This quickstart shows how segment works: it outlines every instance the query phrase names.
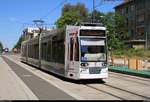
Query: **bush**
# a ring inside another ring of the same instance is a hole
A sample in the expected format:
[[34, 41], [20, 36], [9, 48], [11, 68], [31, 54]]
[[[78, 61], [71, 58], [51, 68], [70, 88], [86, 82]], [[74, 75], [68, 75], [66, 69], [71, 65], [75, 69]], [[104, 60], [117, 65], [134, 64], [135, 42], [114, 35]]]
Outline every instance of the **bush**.
[[134, 58], [132, 57], [136, 58], [145, 59], [150, 59], [150, 50], [142, 49], [130, 49], [132, 48], [128, 49], [116, 50], [111, 53], [115, 56], [121, 57], [124, 56], [131, 58], [131, 57]]

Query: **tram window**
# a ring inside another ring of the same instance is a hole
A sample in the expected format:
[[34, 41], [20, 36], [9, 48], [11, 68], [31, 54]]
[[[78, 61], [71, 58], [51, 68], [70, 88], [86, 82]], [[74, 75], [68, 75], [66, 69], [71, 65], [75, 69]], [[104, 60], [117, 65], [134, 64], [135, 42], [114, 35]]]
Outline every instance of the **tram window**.
[[75, 45], [75, 61], [79, 61], [79, 45], [78, 38], [76, 38]]
[[57, 51], [57, 46], [56, 41], [53, 41], [52, 44], [52, 62], [55, 62], [56, 61]]
[[37, 53], [36, 58], [37, 59], [39, 59], [39, 45], [36, 45], [36, 50], [37, 48], [36, 52], [37, 50], [36, 55]]
[[26, 55], [26, 45], [23, 45], [21, 51], [22, 49], [22, 56], [25, 57]]
[[81, 30], [80, 32], [80, 36], [105, 36], [105, 30]]
[[85, 46], [81, 46], [81, 61], [102, 61], [100, 60], [105, 61], [106, 61], [106, 53], [105, 46], [87, 46], [83, 45]]
[[23, 48], [24, 57], [25, 56], [27, 56], [26, 52], [27, 54], [27, 46], [26, 44]]
[[33, 47], [36, 45], [32, 45], [30, 46], [31, 54], [31, 58], [36, 58], [36, 48]]
[[35, 54], [34, 51], [35, 53], [34, 45], [29, 45], [29, 57], [31, 58], [35, 58]]
[[52, 53], [51, 49], [52, 51], [51, 47], [52, 48], [51, 40], [48, 41], [48, 45], [47, 50], [48, 48], [47, 55], [47, 61], [51, 61], [52, 57], [51, 53]]
[[41, 56], [42, 60], [46, 60], [47, 48], [47, 43], [42, 43], [42, 50], [41, 48], [42, 52], [41, 54], [43, 54]]
[[35, 54], [36, 48], [35, 50], [34, 45], [31, 45], [30, 50], [31, 48], [31, 58], [36, 58], [36, 54], [35, 56], [36, 52]]
[[[79, 45], [78, 38], [74, 39], [75, 38], [71, 38], [70, 41], [70, 60], [73, 61], [73, 56], [74, 54], [74, 59], [75, 61], [79, 61]], [[74, 45], [74, 44], [75, 44], [76, 45]], [[75, 49], [74, 47], [75, 46]]]
[[33, 48], [32, 46], [33, 50], [33, 55], [35, 56], [32, 56], [36, 59], [40, 58], [39, 57], [39, 45], [37, 43], [36, 46], [35, 44]]
[[31, 52], [32, 53], [31, 50], [31, 46], [30, 48], [31, 45], [29, 45], [28, 49], [28, 53], [29, 51], [30, 53], [29, 52], [28, 54], [31, 59]]
[[30, 50], [30, 46], [28, 46], [28, 55], [30, 58], [30, 52], [29, 54]]
[[65, 51], [64, 40], [60, 40], [62, 41], [57, 41], [57, 62], [63, 64], [64, 64], [64, 58], [65, 60], [64, 56], [65, 58], [64, 54], [65, 56]]
[[73, 38], [70, 38], [70, 61], [73, 61]]

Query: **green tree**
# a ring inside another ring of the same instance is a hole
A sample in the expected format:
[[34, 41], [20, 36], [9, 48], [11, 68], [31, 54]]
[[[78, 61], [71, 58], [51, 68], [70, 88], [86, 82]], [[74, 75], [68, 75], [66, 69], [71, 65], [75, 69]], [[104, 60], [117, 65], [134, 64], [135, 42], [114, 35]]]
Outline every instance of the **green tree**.
[[79, 23], [85, 19], [87, 19], [88, 15], [88, 10], [85, 6], [84, 4], [78, 3], [76, 5], [72, 5], [68, 3], [69, 4], [64, 5], [64, 7], [62, 9], [62, 15], [56, 22], [56, 27], [59, 28], [64, 27], [66, 25], [73, 25], [77, 23]]
[[62, 9], [62, 16], [57, 20], [56, 24], [57, 28], [61, 28], [65, 26], [66, 25], [74, 25], [76, 22], [87, 21], [91, 22], [91, 18], [92, 20], [94, 15], [95, 21], [98, 21], [104, 24], [104, 27], [105, 25], [107, 29], [108, 43], [109, 49], [113, 50], [112, 51], [120, 49], [124, 49], [126, 48], [124, 43], [123, 40], [126, 40], [124, 39], [128, 38], [128, 32], [126, 24], [126, 18], [118, 13], [110, 12], [106, 14], [103, 13], [96, 10], [90, 13], [88, 13], [88, 11], [85, 6], [85, 5], [79, 3], [75, 5], [72, 5], [68, 3], [69, 4], [64, 5], [64, 7]]
[[21, 44], [24, 40], [24, 38], [25, 37], [21, 36], [18, 41], [16, 45], [15, 44], [14, 48], [21, 49]]
[[99, 11], [95, 10], [94, 11], [88, 14], [88, 21], [90, 21], [94, 19], [94, 22], [99, 22], [104, 23], [103, 16], [104, 18], [105, 14]]
[[124, 19], [127, 19], [123, 16], [117, 13], [111, 12], [110, 12], [106, 14], [103, 19], [105, 21], [103, 21], [105, 26], [107, 27], [107, 33], [108, 43], [109, 49], [113, 50], [111, 51], [125, 49], [126, 46], [125, 45], [123, 41], [128, 37], [128, 32], [126, 24], [126, 20]]
[[77, 12], [73, 11], [75, 12], [67, 12], [65, 13], [57, 20], [56, 25], [57, 28], [61, 28], [65, 26], [66, 25], [74, 25], [76, 22], [80, 22], [80, 19], [78, 15], [77, 16]]
[[85, 4], [82, 4], [78, 2], [76, 5], [72, 5], [69, 3], [65, 4], [63, 8], [62, 9], [62, 15], [63, 15], [67, 12], [76, 12], [78, 16], [79, 16], [81, 20], [84, 20], [88, 15], [88, 10], [85, 6]]
[[0, 41], [0, 53], [4, 52], [3, 51], [3, 45]]

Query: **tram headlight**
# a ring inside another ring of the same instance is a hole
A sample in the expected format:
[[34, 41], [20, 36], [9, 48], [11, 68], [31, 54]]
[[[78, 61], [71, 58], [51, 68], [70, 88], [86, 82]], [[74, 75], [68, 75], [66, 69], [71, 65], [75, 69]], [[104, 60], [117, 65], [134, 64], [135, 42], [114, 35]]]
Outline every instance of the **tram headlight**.
[[107, 63], [105, 62], [103, 63], [102, 64], [103, 67], [107, 67]]
[[90, 64], [87, 63], [81, 63], [81, 67], [86, 67]]

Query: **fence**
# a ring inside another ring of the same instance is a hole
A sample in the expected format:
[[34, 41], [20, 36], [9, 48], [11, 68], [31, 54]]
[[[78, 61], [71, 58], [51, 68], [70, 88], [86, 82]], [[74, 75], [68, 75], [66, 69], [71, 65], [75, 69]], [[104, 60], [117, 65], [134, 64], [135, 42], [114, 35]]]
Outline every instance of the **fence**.
[[139, 59], [137, 58], [133, 58], [119, 57], [113, 57], [115, 56], [109, 58], [109, 65], [116, 66], [126, 66], [130, 69], [141, 70], [148, 70], [146, 69], [150, 67], [150, 63], [148, 61]]

